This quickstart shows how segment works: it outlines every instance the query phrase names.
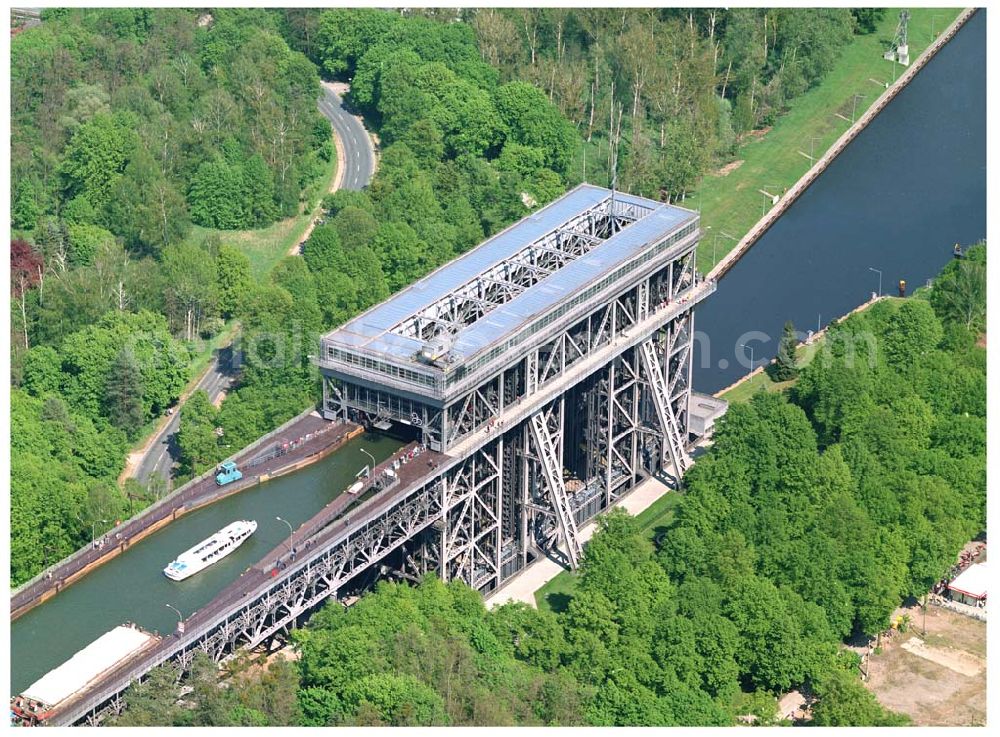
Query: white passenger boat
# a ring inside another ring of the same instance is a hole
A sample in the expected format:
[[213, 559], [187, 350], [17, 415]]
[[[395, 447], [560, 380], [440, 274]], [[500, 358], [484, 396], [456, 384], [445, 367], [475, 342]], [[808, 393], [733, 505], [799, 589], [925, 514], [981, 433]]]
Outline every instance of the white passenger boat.
[[252, 520], [240, 520], [230, 524], [207, 539], [181, 554], [164, 569], [164, 573], [167, 577], [177, 581], [183, 580], [203, 570], [231, 553], [256, 531], [257, 523]]

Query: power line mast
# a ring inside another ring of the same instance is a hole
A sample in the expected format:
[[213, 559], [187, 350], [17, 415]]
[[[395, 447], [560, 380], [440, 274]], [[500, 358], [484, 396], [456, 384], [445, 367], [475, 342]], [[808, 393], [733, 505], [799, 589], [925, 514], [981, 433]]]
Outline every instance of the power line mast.
[[910, 18], [910, 14], [908, 10], [902, 9], [899, 15], [899, 20], [891, 46], [884, 54], [884, 59], [899, 63], [906, 66], [910, 63], [908, 48], [908, 22]]
[[616, 104], [613, 100], [611, 108], [609, 131], [609, 160], [611, 193], [612, 203], [617, 190], [618, 156], [621, 137], [621, 130], [623, 109], [622, 105]]

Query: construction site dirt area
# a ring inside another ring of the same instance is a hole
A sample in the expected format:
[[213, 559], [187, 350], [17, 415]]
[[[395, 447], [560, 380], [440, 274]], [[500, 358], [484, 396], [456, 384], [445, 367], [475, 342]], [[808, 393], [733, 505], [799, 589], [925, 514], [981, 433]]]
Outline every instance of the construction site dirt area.
[[920, 606], [899, 609], [896, 615], [910, 615], [910, 626], [906, 632], [895, 632], [891, 638], [882, 640], [881, 652], [872, 656], [866, 685], [884, 707], [908, 715], [916, 726], [981, 726], [986, 724], [986, 622], [935, 606], [929, 605], [926, 614], [926, 636], [923, 632], [924, 615]]

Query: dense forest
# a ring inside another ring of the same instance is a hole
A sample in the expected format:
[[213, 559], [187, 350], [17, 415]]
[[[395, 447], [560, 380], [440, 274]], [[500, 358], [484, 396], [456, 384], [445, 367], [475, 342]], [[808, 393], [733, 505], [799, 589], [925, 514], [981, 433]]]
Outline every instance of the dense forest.
[[599, 182], [606, 174], [609, 140], [620, 137], [619, 184], [629, 191], [654, 197], [682, 198], [708, 168], [731, 157], [741, 136], [772, 123], [792, 100], [821, 80], [853, 33], [871, 33], [884, 10], [833, 8], [632, 9], [616, 8], [479, 9], [472, 18], [484, 57], [501, 70], [501, 79], [522, 79], [538, 85], [576, 127], [588, 145], [592, 163], [579, 162], [573, 175]]
[[[884, 710], [857, 677], [858, 656], [839, 644], [853, 634], [871, 635], [888, 627], [893, 610], [908, 597], [920, 597], [951, 567], [962, 544], [985, 529], [986, 478], [986, 352], [978, 340], [985, 329], [985, 245], [976, 246], [944, 269], [926, 299], [886, 300], [831, 327], [821, 349], [786, 395], [759, 392], [749, 403], [733, 405], [717, 427], [714, 447], [689, 471], [674, 521], [654, 546], [625, 512], [607, 513], [586, 548], [575, 591], [558, 614], [512, 603], [487, 611], [479, 595], [460, 582], [442, 583], [431, 575], [418, 586], [384, 582], [348, 610], [332, 601], [292, 636], [298, 660], [278, 660], [262, 673], [231, 663], [230, 688], [218, 689], [216, 667], [203, 660], [176, 686], [177, 673], [166, 665], [145, 684], [134, 686], [120, 724], [305, 725], [729, 725], [750, 713], [762, 724], [774, 723], [775, 696], [802, 687], [814, 694], [813, 724], [826, 726], [906, 724], [908, 718]], [[194, 690], [179, 703], [180, 688]]]
[[[133, 254], [158, 254], [163, 247], [182, 238], [192, 224], [230, 229], [258, 226], [298, 212], [301, 190], [316, 171], [317, 161], [331, 155], [328, 125], [316, 108], [319, 77], [306, 56], [289, 48], [266, 11], [219, 11], [201, 16], [190, 9], [46, 10], [43, 24], [12, 39], [12, 217], [15, 228], [30, 231], [40, 227], [57, 232], [96, 226], [120, 238]], [[88, 262], [72, 231], [58, 244], [71, 262]]]
[[[12, 38], [11, 216], [15, 237], [11, 244], [12, 444], [12, 583], [20, 583], [166, 490], [116, 484], [129, 445], [147, 432], [187, 385], [194, 349], [252, 306], [248, 257], [212, 230], [262, 226], [300, 211], [303, 199], [329, 164], [333, 152], [329, 124], [316, 109], [320, 78], [314, 63], [283, 40], [279, 15], [268, 11], [151, 9], [43, 10], [43, 23]], [[296, 412], [310, 400], [300, 392], [295, 396]]]

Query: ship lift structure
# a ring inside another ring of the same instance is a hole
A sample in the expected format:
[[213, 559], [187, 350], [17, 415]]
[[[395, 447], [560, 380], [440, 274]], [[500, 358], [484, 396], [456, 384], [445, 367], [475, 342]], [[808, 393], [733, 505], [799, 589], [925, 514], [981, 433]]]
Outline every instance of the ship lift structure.
[[283, 637], [329, 599], [346, 602], [381, 575], [414, 581], [431, 571], [446, 581], [459, 579], [487, 596], [540, 557], [556, 558], [574, 569], [584, 556], [580, 528], [653, 474], [679, 485], [690, 462], [692, 431], [701, 434], [726, 403], [691, 392], [695, 306], [717, 287], [696, 272], [696, 246], [701, 235], [698, 212], [584, 183], [321, 338], [316, 362], [323, 378], [323, 413], [328, 419], [360, 423], [422, 444], [421, 459], [399, 467], [397, 481], [351, 506], [349, 519], [332, 514], [330, 504], [302, 526], [311, 530], [309, 544], [278, 566], [270, 557], [231, 584], [141, 658], [103, 675], [45, 718], [47, 724], [97, 723], [121, 709], [124, 690], [159, 664], [171, 660], [186, 669], [198, 650], [219, 662], [240, 647], [253, 648]]
[[461, 503], [442, 509], [441, 520], [407, 546], [406, 563], [416, 573], [434, 570], [445, 580], [459, 577], [486, 595], [541, 555], [554, 557], [575, 568], [582, 555], [579, 527], [651, 475], [664, 471], [678, 484], [690, 462], [689, 418], [694, 305], [716, 289], [697, 275], [694, 252], [700, 235], [698, 212], [584, 184], [322, 338], [318, 364], [324, 379], [324, 415], [382, 428], [405, 427], [428, 448], [451, 456], [467, 473], [441, 471], [448, 487], [468, 490]]

